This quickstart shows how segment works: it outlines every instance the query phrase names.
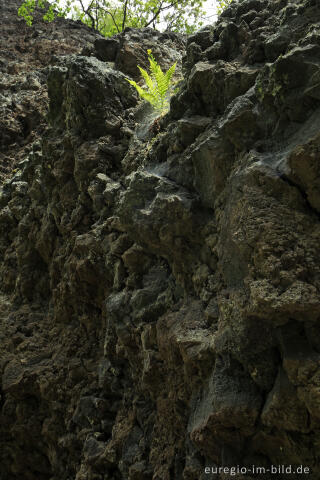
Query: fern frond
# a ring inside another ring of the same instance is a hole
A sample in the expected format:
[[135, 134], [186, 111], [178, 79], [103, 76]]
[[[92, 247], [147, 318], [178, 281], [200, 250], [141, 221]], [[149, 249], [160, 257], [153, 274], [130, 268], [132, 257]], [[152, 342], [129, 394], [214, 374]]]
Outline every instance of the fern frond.
[[141, 87], [134, 81], [129, 79], [126, 79], [131, 85], [135, 87], [140, 97], [146, 100], [150, 103], [156, 108], [159, 108], [158, 103], [158, 99], [156, 94], [149, 91], [149, 92], [145, 90]]
[[166, 80], [166, 76], [162, 71], [158, 71], [160, 72], [157, 72], [156, 80], [158, 93], [159, 93], [160, 97], [164, 97], [166, 95], [168, 88], [167, 82]]
[[169, 68], [167, 72], [163, 72], [160, 66], [152, 55], [151, 50], [147, 50], [150, 69], [150, 74], [140, 66], [138, 66], [140, 72], [146, 84], [147, 90], [143, 89], [133, 80], [127, 79], [128, 82], [135, 87], [140, 97], [148, 101], [155, 109], [160, 111], [163, 113], [169, 109], [169, 97], [172, 90], [172, 78], [174, 74], [176, 66], [176, 62]]
[[161, 67], [160, 66], [156, 61], [151, 52], [150, 54], [149, 52], [148, 57], [148, 58], [150, 66], [150, 70], [152, 75], [156, 76], [159, 70], [161, 71]]
[[166, 73], [166, 74], [168, 85], [169, 87], [172, 78], [175, 72], [176, 66], [176, 61], [169, 69]]
[[149, 75], [146, 70], [145, 70], [139, 66], [138, 67], [138, 68], [140, 72], [144, 79], [147, 86], [150, 90], [153, 90], [155, 87], [154, 83], [152, 79]]

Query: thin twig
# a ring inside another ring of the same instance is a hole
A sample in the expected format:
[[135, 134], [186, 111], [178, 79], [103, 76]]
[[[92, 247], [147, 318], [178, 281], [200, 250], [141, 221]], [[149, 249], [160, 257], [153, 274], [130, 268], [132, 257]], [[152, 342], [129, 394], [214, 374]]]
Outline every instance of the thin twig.
[[126, 21], [127, 13], [128, 0], [126, 0], [124, 5], [123, 14], [122, 31], [124, 30]]

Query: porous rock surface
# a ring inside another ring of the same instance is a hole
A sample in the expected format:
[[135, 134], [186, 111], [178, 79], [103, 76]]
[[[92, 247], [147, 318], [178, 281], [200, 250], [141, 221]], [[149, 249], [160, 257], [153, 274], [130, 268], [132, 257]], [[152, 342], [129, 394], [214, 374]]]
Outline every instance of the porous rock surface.
[[[78, 31], [83, 54], [56, 55], [48, 67], [29, 60], [28, 70], [50, 100], [45, 124], [45, 100], [40, 114], [45, 127], [26, 141], [20, 163], [1, 187], [0, 206], [1, 252], [0, 345], [1, 391], [0, 441], [0, 480], [203, 480], [209, 478], [229, 479], [228, 474], [206, 475], [205, 466], [240, 466], [303, 465], [313, 470], [306, 478], [319, 479], [320, 407], [320, 252], [320, 6], [316, 0], [243, 0], [228, 7], [218, 22], [187, 38], [180, 91], [172, 98], [170, 113], [163, 118], [149, 122], [147, 112], [124, 77], [135, 76], [133, 53], [140, 62], [146, 46], [155, 49], [159, 60], [180, 58], [185, 39], [169, 34], [131, 30], [108, 41], [82, 27]], [[6, 30], [10, 41], [1, 50], [5, 94], [1, 96], [1, 108], [6, 109], [9, 98], [25, 96], [21, 79], [25, 69], [11, 71], [7, 51], [18, 34], [12, 9], [7, 9], [5, 24], [12, 20], [13, 28]], [[20, 125], [13, 123], [1, 131], [3, 151], [21, 155]], [[51, 43], [53, 33], [68, 37], [71, 23], [60, 20], [50, 26], [40, 25]], [[229, 478], [261, 478], [258, 474], [238, 475]], [[38, 116], [36, 105], [25, 111]], [[73, 40], [67, 40], [66, 52], [73, 47]], [[32, 32], [21, 26], [20, 35]], [[288, 478], [279, 472], [275, 478]]]
[[0, 0], [0, 155], [0, 177], [2, 181], [6, 178], [19, 162], [25, 158], [30, 151], [31, 144], [44, 133], [46, 124], [45, 120], [48, 102], [46, 77], [49, 64], [53, 65], [57, 56], [73, 53], [80, 53], [81, 49], [95, 41], [97, 35], [80, 23], [59, 19], [50, 24], [43, 23], [41, 12], [36, 12], [32, 27], [28, 27], [24, 21], [17, 14], [18, 7], [22, 2], [11, 0]]

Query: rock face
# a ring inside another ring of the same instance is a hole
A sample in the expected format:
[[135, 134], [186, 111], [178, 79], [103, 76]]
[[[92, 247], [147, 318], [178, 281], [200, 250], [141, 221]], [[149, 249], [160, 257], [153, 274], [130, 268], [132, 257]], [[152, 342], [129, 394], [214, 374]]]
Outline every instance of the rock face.
[[47, 108], [47, 83], [46, 79], [49, 65], [55, 64], [56, 57], [72, 53], [78, 53], [87, 45], [93, 43], [97, 36], [83, 25], [75, 22], [58, 19], [53, 23], [47, 25], [41, 19], [43, 15], [36, 13], [32, 28], [28, 27], [23, 20], [18, 17], [17, 12], [21, 2], [13, 0], [0, 0], [1, 23], [0, 28], [0, 150], [0, 177], [3, 181], [17, 165], [29, 153], [32, 142], [41, 137], [45, 129], [46, 123], [45, 119]]
[[[199, 480], [230, 477], [224, 473], [209, 476], [204, 467], [292, 465], [310, 468], [314, 480], [320, 477], [318, 446], [320, 441], [320, 294], [320, 181], [320, 6], [316, 0], [247, 0], [230, 5], [216, 24], [188, 37], [182, 66], [183, 78], [179, 92], [172, 98], [170, 114], [152, 123], [125, 76], [136, 76], [135, 65], [142, 62], [149, 44], [164, 67], [181, 57], [184, 39], [172, 34], [129, 30], [109, 41], [72, 22], [60, 20], [48, 26], [38, 21], [30, 31], [15, 18], [15, 2], [1, 3], [3, 28], [8, 42], [1, 49], [1, 138], [2, 165], [16, 155], [15, 172], [5, 165], [0, 198], [1, 259], [0, 336], [1, 411], [0, 422], [0, 480]], [[36, 52], [51, 49], [57, 44], [58, 55], [39, 60]], [[30, 119], [27, 136], [20, 116]], [[256, 473], [229, 478], [259, 478]], [[26, 53], [13, 45], [26, 45]], [[288, 478], [278, 472], [276, 478]]]

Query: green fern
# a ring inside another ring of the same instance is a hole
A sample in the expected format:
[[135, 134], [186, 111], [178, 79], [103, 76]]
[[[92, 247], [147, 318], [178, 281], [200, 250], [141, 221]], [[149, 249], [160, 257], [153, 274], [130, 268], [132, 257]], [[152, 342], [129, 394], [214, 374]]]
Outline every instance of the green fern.
[[147, 101], [157, 110], [162, 114], [167, 112], [169, 108], [170, 95], [173, 83], [172, 80], [176, 66], [176, 62], [169, 68], [167, 72], [163, 72], [160, 66], [156, 61], [152, 54], [152, 50], [147, 50], [150, 67], [150, 74], [145, 70], [139, 66], [138, 67], [145, 82], [145, 88], [140, 87], [136, 82], [127, 78], [128, 82], [135, 87], [138, 92], [139, 96]]

